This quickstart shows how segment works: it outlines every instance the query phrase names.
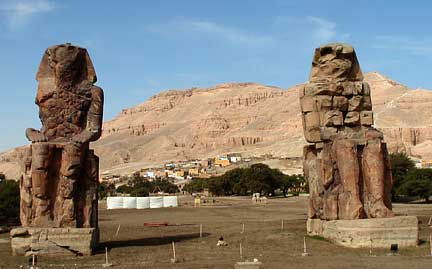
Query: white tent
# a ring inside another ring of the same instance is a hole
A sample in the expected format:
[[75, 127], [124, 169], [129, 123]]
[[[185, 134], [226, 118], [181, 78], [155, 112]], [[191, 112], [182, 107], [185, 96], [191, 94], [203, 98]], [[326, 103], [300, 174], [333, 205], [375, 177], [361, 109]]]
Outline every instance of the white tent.
[[163, 207], [177, 207], [178, 205], [177, 196], [164, 196], [163, 199]]
[[136, 208], [139, 209], [145, 209], [150, 208], [150, 197], [137, 197], [136, 200]]
[[107, 209], [118, 209], [123, 208], [123, 197], [107, 197]]
[[155, 197], [150, 197], [150, 208], [162, 208], [163, 206], [163, 197], [159, 197], [157, 196]]
[[123, 208], [128, 209], [135, 209], [137, 207], [136, 198], [137, 197], [123, 197]]

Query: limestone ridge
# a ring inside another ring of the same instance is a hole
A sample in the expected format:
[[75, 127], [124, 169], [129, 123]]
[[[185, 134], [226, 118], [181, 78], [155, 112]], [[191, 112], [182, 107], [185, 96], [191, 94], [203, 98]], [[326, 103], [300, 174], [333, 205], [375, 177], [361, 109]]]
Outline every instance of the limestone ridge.
[[[298, 91], [299, 85], [284, 90], [279, 88], [252, 83], [226, 83], [207, 88], [194, 88], [186, 90], [172, 90], [163, 92], [134, 107], [122, 110], [115, 118], [104, 123], [102, 137], [93, 146], [97, 155], [101, 156], [101, 173], [108, 170], [121, 173], [128, 173], [138, 169], [171, 160], [212, 157], [225, 152], [240, 152], [248, 156], [258, 156], [269, 153], [277, 157], [301, 157], [304, 140], [302, 132]], [[432, 91], [417, 89], [410, 89], [376, 72], [362, 74], [370, 86], [374, 115], [374, 126], [384, 133], [384, 138], [390, 152], [401, 151], [423, 158], [432, 158]], [[4, 172], [11, 178], [17, 178], [17, 161], [20, 149], [15, 148], [0, 155], [0, 172]]]

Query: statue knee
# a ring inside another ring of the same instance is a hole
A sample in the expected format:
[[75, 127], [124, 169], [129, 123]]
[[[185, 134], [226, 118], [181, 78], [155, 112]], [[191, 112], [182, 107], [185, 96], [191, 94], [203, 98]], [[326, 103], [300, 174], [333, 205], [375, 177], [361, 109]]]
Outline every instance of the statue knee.
[[49, 164], [49, 160], [50, 152], [49, 145], [46, 143], [34, 143], [33, 145], [32, 143], [31, 156], [31, 164], [32, 170], [44, 170], [48, 168]]

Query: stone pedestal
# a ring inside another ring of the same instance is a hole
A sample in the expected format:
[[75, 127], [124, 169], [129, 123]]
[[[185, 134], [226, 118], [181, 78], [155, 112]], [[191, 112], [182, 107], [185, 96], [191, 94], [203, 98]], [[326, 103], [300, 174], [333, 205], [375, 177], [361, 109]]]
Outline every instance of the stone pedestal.
[[24, 227], [11, 230], [11, 245], [13, 255], [24, 255], [26, 256], [34, 254], [39, 255], [92, 255], [93, 249], [97, 246], [99, 239], [99, 231], [95, 228], [37, 228]]
[[319, 235], [339, 245], [354, 248], [370, 247], [377, 248], [390, 248], [390, 244], [398, 244], [399, 247], [413, 247], [418, 245], [418, 234], [419, 230], [417, 217], [413, 216], [397, 216], [399, 217], [373, 219], [339, 220], [328, 221], [317, 219], [308, 219], [307, 224], [307, 231], [308, 235]]

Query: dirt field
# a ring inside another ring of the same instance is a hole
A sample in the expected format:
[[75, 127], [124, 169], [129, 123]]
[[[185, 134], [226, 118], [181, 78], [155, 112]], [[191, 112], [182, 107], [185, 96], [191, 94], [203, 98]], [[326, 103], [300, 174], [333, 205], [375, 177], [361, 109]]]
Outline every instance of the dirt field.
[[[108, 247], [110, 260], [116, 268], [233, 268], [234, 263], [240, 260], [239, 245], [243, 245], [243, 257], [250, 260], [256, 258], [263, 263], [262, 268], [408, 268], [432, 268], [432, 257], [428, 256], [429, 246], [427, 221], [432, 214], [432, 205], [410, 205], [394, 204], [394, 211], [398, 214], [418, 215], [420, 222], [420, 234], [421, 244], [415, 248], [400, 249], [399, 255], [389, 256], [389, 250], [373, 250], [371, 257], [368, 249], [347, 249], [319, 239], [306, 237], [310, 257], [302, 257], [303, 239], [305, 235], [306, 209], [307, 197], [295, 197], [280, 199], [269, 199], [267, 205], [252, 205], [249, 198], [234, 197], [230, 198], [217, 198], [214, 205], [205, 205], [199, 208], [191, 207], [192, 201], [190, 197], [181, 198], [179, 208], [136, 210], [105, 210], [105, 205], [101, 205], [99, 221], [101, 230], [101, 245], [98, 253], [90, 257], [79, 257], [53, 258], [39, 257], [39, 268], [88, 268], [101, 267], [105, 260], [104, 249]], [[16, 268], [26, 264], [27, 258], [11, 256], [8, 234], [0, 234], [0, 268]], [[166, 221], [171, 225], [164, 227], [144, 227], [143, 222], [159, 222]], [[171, 264], [172, 252], [171, 244], [174, 240], [179, 263]], [[224, 237], [229, 246], [223, 247], [216, 247], [219, 236]], [[199, 237], [199, 224], [203, 224], [203, 238]], [[121, 227], [117, 238], [115, 234], [119, 223]], [[284, 230], [281, 232], [281, 219], [284, 219]], [[241, 234], [243, 222], [246, 230]]]

